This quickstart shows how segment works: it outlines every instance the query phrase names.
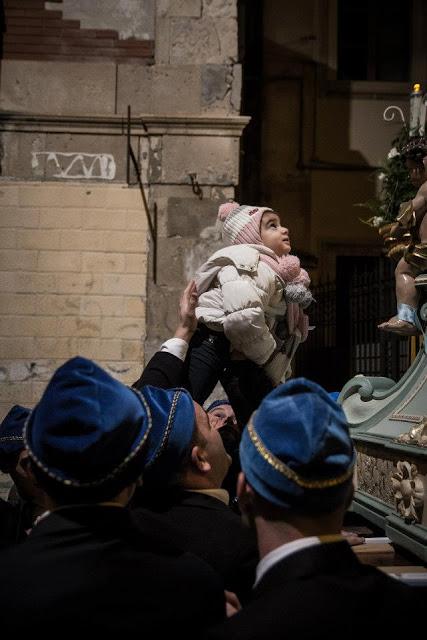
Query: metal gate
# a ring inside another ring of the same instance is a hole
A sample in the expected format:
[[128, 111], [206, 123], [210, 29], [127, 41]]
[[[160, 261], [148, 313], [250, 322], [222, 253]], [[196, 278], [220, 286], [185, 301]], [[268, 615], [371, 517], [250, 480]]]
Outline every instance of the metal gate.
[[395, 293], [394, 264], [387, 258], [372, 257], [337, 259], [337, 282], [326, 280], [313, 288], [313, 294], [316, 302], [309, 309], [310, 325], [314, 327], [305, 343], [300, 346], [296, 354], [293, 375], [309, 377], [318, 382], [329, 391], [340, 390], [348, 379], [358, 374], [389, 377], [397, 381], [406, 371], [418, 347], [418, 339], [399, 336], [380, 331], [376, 325], [394, 315], [396, 307]]

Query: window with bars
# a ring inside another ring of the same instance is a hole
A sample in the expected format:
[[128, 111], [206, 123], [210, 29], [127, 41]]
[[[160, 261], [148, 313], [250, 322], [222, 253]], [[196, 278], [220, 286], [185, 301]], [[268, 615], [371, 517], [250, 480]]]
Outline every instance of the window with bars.
[[[389, 259], [382, 257], [337, 256], [337, 282], [321, 282], [312, 288], [315, 302], [308, 310], [310, 324], [316, 328], [309, 333], [308, 339], [297, 349], [294, 365], [294, 376], [302, 375], [312, 379], [324, 386], [329, 391], [340, 390], [349, 379], [358, 374], [369, 376], [384, 376], [397, 381], [404, 375], [411, 363], [410, 338], [379, 331], [376, 325], [392, 316], [396, 311], [394, 265]], [[421, 347], [421, 341], [417, 339], [416, 351]]]

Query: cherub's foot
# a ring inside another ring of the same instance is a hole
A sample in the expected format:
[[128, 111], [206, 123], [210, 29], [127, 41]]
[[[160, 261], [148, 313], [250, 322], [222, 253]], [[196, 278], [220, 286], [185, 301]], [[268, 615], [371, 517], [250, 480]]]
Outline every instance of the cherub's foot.
[[407, 321], [399, 319], [396, 315], [389, 320], [377, 326], [379, 329], [401, 335], [411, 336], [414, 335], [418, 335], [420, 332], [415, 325]]

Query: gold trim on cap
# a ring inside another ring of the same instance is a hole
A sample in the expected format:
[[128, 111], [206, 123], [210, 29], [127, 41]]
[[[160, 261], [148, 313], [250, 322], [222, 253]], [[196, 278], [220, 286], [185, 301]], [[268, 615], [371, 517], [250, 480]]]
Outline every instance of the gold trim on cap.
[[251, 440], [257, 451], [270, 466], [300, 487], [308, 489], [323, 489], [335, 486], [341, 484], [350, 478], [353, 474], [353, 470], [354, 464], [343, 474], [335, 478], [320, 480], [305, 480], [268, 450], [256, 432], [251, 418], [248, 424], [248, 432]]
[[8, 435], [0, 437], [0, 443], [8, 442], [17, 441], [23, 442], [23, 436], [16, 435], [16, 436], [11, 435]]
[[174, 394], [170, 410], [168, 416], [166, 427], [163, 435], [161, 443], [151, 461], [146, 465], [146, 469], [149, 469], [154, 463], [163, 453], [168, 443], [173, 424], [178, 403], [182, 393], [182, 389], [177, 389]]

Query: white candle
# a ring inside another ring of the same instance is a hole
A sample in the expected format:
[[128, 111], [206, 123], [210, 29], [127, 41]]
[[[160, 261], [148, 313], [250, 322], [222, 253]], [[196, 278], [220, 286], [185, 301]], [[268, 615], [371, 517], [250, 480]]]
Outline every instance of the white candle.
[[423, 96], [422, 95], [421, 88], [420, 84], [416, 83], [413, 87], [413, 90], [410, 96], [410, 135], [413, 136], [418, 135], [418, 132], [420, 124], [420, 114]]
[[422, 102], [420, 111], [419, 126], [419, 135], [424, 137], [426, 120], [427, 108], [427, 94], [424, 94]]

